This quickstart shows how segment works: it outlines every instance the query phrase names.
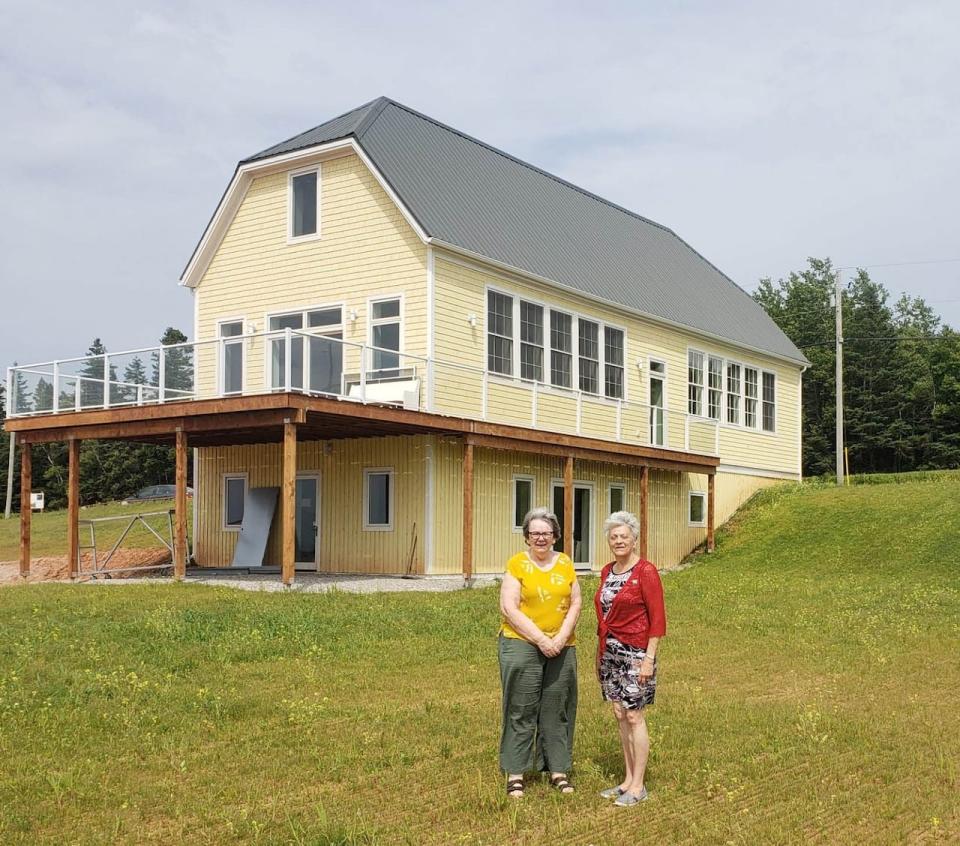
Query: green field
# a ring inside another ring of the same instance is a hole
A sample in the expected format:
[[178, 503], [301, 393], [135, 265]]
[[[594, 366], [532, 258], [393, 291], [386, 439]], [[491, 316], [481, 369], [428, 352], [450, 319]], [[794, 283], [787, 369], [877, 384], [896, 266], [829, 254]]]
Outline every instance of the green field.
[[[62, 510], [31, 514], [31, 557], [41, 557], [67, 555], [67, 512]], [[169, 511], [174, 508], [174, 501], [170, 499], [126, 504], [115, 502], [81, 507], [80, 520], [110, 517], [125, 517], [133, 514]], [[0, 520], [0, 561], [17, 561], [19, 554], [19, 515], [13, 514], [10, 520]], [[109, 549], [126, 527], [126, 520], [99, 524], [96, 529], [96, 540], [98, 549]], [[125, 538], [122, 548], [161, 547], [157, 538], [140, 525], [136, 525]], [[169, 525], [165, 517], [148, 518], [148, 523], [166, 539], [169, 534]], [[90, 530], [81, 524], [80, 531], [80, 541], [84, 546], [90, 542]], [[188, 502], [188, 537], [192, 532], [192, 512], [193, 502], [191, 498]]]
[[189, 585], [28, 585], [0, 589], [0, 839], [1, 843], [380, 844], [893, 843], [956, 842], [960, 836], [960, 508], [960, 480], [956, 476], [895, 484], [777, 489], [762, 495], [720, 539], [718, 552], [664, 578], [669, 616], [657, 703], [651, 710], [650, 802], [618, 810], [594, 795], [619, 777], [620, 756], [614, 725], [592, 678], [593, 612], [587, 609], [579, 629], [581, 705], [576, 738], [575, 797], [561, 797], [538, 780], [520, 803], [506, 799], [496, 764], [499, 698], [495, 643], [497, 593], [493, 587], [446, 594], [254, 594]]

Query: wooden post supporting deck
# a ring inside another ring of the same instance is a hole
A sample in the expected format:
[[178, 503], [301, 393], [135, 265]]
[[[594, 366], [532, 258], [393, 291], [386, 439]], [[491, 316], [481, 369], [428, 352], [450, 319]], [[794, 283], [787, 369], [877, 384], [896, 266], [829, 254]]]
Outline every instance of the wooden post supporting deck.
[[708, 553], [713, 552], [715, 547], [715, 473], [708, 474], [707, 520], [707, 544], [706, 549]]
[[31, 502], [32, 458], [31, 443], [21, 443], [21, 482], [20, 505], [20, 545], [19, 572], [21, 577], [25, 578], [29, 576], [31, 560], [31, 525], [32, 507]]
[[464, 448], [463, 471], [463, 486], [462, 543], [462, 566], [464, 579], [468, 581], [472, 579], [473, 569], [473, 505], [474, 483], [474, 444], [467, 442]]
[[295, 500], [297, 461], [297, 425], [285, 418], [283, 445], [281, 503], [282, 525], [282, 556], [281, 567], [283, 585], [291, 586], [295, 576]]
[[649, 538], [648, 525], [649, 527], [648, 514], [649, 484], [649, 467], [644, 465], [641, 469], [640, 486], [640, 520], [641, 522], [639, 544], [639, 554], [642, 559], [648, 560], [648, 542]]
[[71, 580], [79, 575], [79, 513], [80, 506], [79, 483], [79, 463], [80, 441], [71, 437], [68, 441], [68, 506], [67, 525], [68, 539], [67, 548], [68, 570]]
[[187, 551], [187, 498], [186, 493], [187, 483], [187, 437], [181, 426], [176, 429], [175, 456], [176, 463], [175, 480], [175, 526], [174, 549], [174, 578], [179, 581], [185, 578]]
[[565, 457], [564, 472], [564, 508], [563, 523], [564, 527], [563, 550], [572, 560], [574, 551], [574, 490], [573, 486], [574, 472], [574, 457], [569, 455]]

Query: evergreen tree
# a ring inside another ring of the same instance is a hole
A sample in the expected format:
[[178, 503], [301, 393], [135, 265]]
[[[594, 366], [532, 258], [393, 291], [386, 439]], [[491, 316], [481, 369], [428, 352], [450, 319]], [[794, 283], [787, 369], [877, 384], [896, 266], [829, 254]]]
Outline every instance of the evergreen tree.
[[85, 409], [103, 406], [104, 399], [103, 379], [104, 375], [104, 355], [108, 352], [98, 336], [93, 342], [86, 352], [87, 357], [78, 372], [81, 377], [80, 384], [81, 407]]
[[[123, 377], [124, 387], [122, 401], [130, 403], [136, 403], [139, 399], [137, 386], [144, 386], [148, 384], [146, 370], [142, 360], [138, 357], [134, 357], [130, 362], [125, 369]], [[148, 393], [145, 398], [151, 398]]]
[[[164, 378], [165, 396], [167, 400], [187, 399], [192, 395], [194, 382], [194, 356], [192, 347], [175, 347], [164, 352]], [[163, 347], [187, 343], [188, 339], [181, 331], [169, 326], [159, 341]], [[153, 371], [153, 383], [159, 386], [160, 354], [154, 353], [152, 357]]]

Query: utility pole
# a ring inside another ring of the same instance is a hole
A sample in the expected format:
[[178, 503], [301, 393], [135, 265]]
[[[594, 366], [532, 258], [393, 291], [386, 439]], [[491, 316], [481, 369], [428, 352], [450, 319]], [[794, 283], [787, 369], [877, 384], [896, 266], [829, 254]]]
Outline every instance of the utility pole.
[[835, 278], [836, 334], [836, 467], [837, 486], [842, 486], [844, 482], [844, 419], [843, 396], [843, 347], [841, 271], [838, 267]]

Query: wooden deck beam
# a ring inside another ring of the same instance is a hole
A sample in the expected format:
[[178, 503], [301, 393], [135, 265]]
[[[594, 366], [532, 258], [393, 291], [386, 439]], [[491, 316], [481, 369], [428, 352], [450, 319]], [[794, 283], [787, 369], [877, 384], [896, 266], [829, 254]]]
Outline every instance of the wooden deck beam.
[[645, 466], [641, 468], [640, 481], [640, 523], [641, 521], [639, 544], [639, 554], [642, 559], [648, 560], [649, 524], [648, 513], [649, 515], [649, 467]]
[[80, 441], [72, 437], [68, 442], [68, 481], [67, 550], [68, 570], [70, 578], [74, 579], [78, 576], [80, 563], [79, 540], [79, 516], [80, 504], [79, 481], [79, 463]]
[[30, 575], [31, 557], [31, 527], [32, 507], [31, 503], [32, 483], [32, 451], [30, 443], [21, 443], [20, 513], [19, 564], [19, 573], [21, 577], [26, 578]]
[[281, 572], [283, 585], [292, 586], [295, 576], [295, 500], [297, 465], [297, 425], [291, 420], [286, 420], [283, 425], [284, 434], [283, 441], [281, 503], [282, 529], [282, 549]]
[[187, 552], [187, 435], [180, 427], [176, 433], [175, 456], [175, 516], [174, 539], [174, 578], [179, 581], [185, 579]]
[[574, 552], [574, 459], [572, 455], [567, 455], [564, 464], [564, 524], [563, 551], [572, 561]]
[[715, 485], [716, 475], [712, 472], [708, 477], [707, 516], [707, 534], [706, 551], [711, 554], [715, 548]]
[[464, 446], [463, 469], [462, 515], [462, 568], [465, 581], [471, 580], [473, 573], [473, 528], [474, 470], [474, 445], [467, 441]]

